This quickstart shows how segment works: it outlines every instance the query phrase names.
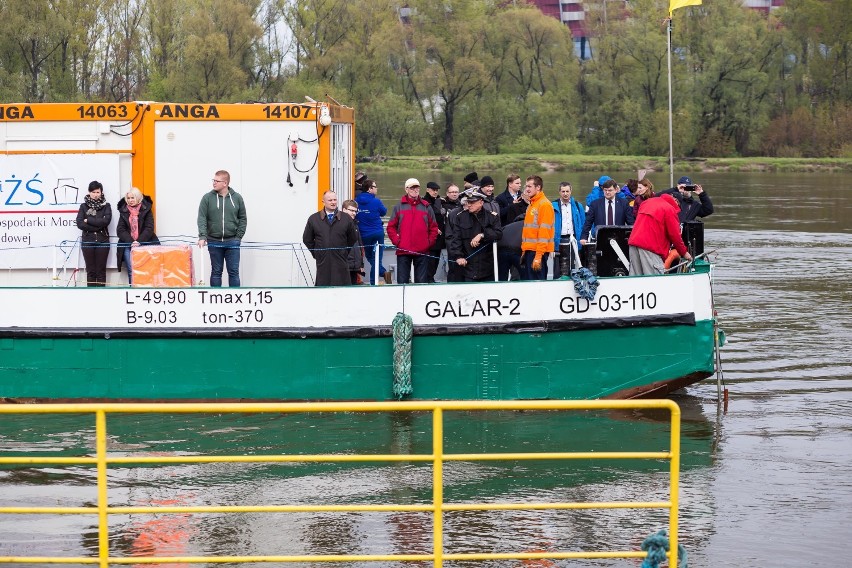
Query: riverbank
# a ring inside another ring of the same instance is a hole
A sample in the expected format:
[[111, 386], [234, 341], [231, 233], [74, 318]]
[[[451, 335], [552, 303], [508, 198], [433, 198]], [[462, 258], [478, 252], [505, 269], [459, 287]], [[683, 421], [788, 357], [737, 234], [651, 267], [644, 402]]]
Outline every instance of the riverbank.
[[[535, 156], [520, 154], [445, 156], [379, 156], [359, 159], [357, 169], [362, 169], [362, 164], [373, 171], [428, 171], [457, 172], [477, 170], [494, 171], [544, 172], [563, 171], [571, 172], [632, 171], [645, 170], [649, 173], [668, 172], [668, 158], [640, 156], [592, 155], [549, 155]], [[783, 158], [756, 157], [752, 158], [675, 158], [675, 168], [678, 173], [712, 172], [852, 172], [852, 158]]]

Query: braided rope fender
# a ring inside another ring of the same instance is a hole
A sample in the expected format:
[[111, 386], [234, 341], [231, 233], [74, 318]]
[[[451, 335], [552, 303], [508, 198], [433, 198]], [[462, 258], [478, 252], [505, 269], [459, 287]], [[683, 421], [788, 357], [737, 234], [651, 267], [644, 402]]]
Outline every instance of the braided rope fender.
[[393, 336], [393, 395], [399, 400], [411, 395], [413, 390], [411, 371], [411, 361], [413, 330], [413, 324], [411, 316], [398, 311], [392, 322]]

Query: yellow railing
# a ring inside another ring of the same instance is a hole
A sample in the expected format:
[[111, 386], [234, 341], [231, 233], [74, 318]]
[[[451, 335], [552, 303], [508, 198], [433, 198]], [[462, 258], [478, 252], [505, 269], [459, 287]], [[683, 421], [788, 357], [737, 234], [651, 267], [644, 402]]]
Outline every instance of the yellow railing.
[[[96, 465], [98, 497], [96, 507], [0, 507], [0, 514], [86, 514], [98, 516], [99, 557], [22, 557], [0, 556], [0, 563], [61, 564], [97, 564], [103, 568], [113, 564], [301, 562], [412, 561], [432, 561], [437, 568], [447, 561], [518, 559], [574, 559], [643, 558], [646, 553], [639, 551], [497, 553], [443, 553], [443, 513], [447, 511], [604, 509], [669, 509], [669, 566], [677, 566], [678, 530], [678, 489], [680, 454], [680, 408], [671, 400], [640, 400], [624, 401], [602, 400], [598, 401], [460, 401], [313, 403], [60, 404], [0, 405], [0, 414], [21, 414], [94, 413], [96, 428], [96, 455], [92, 457], [11, 457], [0, 455], [0, 464]], [[251, 463], [312, 462], [433, 462], [433, 501], [427, 505], [229, 506], [196, 506], [116, 507], [108, 504], [107, 468], [113, 464], [215, 463]], [[113, 557], [109, 549], [109, 515], [132, 514], [319, 512], [431, 512], [433, 517], [433, 552], [429, 554], [172, 557]], [[416, 412], [431, 411], [433, 416], [433, 448], [431, 454], [377, 455], [322, 454], [314, 455], [191, 456], [121, 457], [109, 455], [107, 447], [107, 414], [134, 413], [299, 413], [332, 412]], [[557, 503], [453, 504], [443, 502], [443, 463], [449, 461], [544, 460], [617, 459], [669, 460], [670, 465], [669, 500], [645, 502], [573, 502]], [[526, 410], [606, 410], [665, 409], [671, 413], [670, 451], [648, 452], [557, 452], [448, 454], [444, 452], [443, 411]]]

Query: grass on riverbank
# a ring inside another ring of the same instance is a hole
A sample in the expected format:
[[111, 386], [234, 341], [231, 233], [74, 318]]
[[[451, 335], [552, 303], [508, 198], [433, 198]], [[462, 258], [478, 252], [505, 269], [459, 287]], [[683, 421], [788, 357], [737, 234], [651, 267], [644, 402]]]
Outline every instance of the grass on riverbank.
[[[516, 171], [528, 173], [535, 171], [560, 171], [585, 172], [646, 170], [650, 173], [668, 171], [668, 158], [640, 156], [590, 155], [549, 155], [535, 156], [520, 154], [483, 155], [456, 156], [399, 156], [370, 158], [359, 162], [356, 169], [361, 169], [361, 164], [369, 164], [369, 169], [375, 171], [404, 171], [421, 170], [447, 172], [458, 172], [478, 170], [493, 171]], [[848, 158], [683, 158], [675, 159], [675, 168], [678, 173], [702, 172], [852, 172], [852, 159]]]

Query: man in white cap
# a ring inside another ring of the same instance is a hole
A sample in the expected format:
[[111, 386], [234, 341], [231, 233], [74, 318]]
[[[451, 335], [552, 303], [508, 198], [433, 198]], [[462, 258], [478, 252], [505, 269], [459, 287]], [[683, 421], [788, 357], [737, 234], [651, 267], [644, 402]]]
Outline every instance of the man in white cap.
[[409, 283], [412, 262], [414, 266], [414, 283], [425, 283], [430, 281], [429, 268], [429, 251], [436, 243], [438, 236], [438, 226], [432, 207], [419, 196], [420, 184], [416, 178], [409, 178], [405, 183], [405, 192], [399, 204], [394, 206], [387, 227], [387, 234], [392, 243], [397, 249], [397, 284]]

